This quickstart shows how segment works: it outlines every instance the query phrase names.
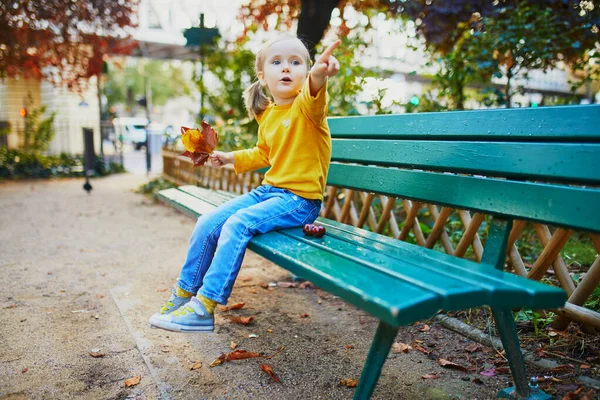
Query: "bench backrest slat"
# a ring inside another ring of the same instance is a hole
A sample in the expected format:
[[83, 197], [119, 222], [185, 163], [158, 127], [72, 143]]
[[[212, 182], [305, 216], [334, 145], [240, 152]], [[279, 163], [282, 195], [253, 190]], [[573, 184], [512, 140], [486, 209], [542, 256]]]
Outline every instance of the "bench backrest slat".
[[432, 172], [351, 164], [347, 164], [331, 163], [328, 179], [329, 185], [351, 188], [368, 192], [376, 192], [392, 196], [412, 199], [466, 209], [476, 210], [496, 215], [502, 215], [591, 231], [600, 233], [600, 214], [597, 209], [600, 204], [600, 189], [583, 188], [506, 180]]
[[458, 172], [502, 177], [600, 185], [600, 143], [543, 143], [479, 142], [467, 141], [463, 142], [435, 140], [405, 140], [333, 139], [332, 161], [412, 168], [449, 172]]
[[516, 141], [570, 141], [600, 142], [600, 105], [582, 105], [576, 106], [481, 110], [453, 112], [426, 113], [353, 117], [336, 117], [328, 118], [328, 122], [333, 138], [347, 138], [428, 139], [443, 138], [447, 140], [467, 140], [506, 141], [507, 136]]

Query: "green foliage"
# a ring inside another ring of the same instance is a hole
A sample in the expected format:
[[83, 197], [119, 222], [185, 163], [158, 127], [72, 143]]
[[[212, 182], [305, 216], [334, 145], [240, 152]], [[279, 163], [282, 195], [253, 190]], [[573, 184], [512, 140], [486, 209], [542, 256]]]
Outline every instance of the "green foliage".
[[204, 88], [204, 81], [200, 75], [194, 75], [194, 80], [199, 90], [203, 95], [207, 104], [207, 114], [213, 116], [216, 128], [219, 133], [219, 149], [225, 151], [247, 148], [254, 146], [257, 140], [258, 125], [254, 119], [249, 118], [243, 102], [243, 92], [251, 83], [254, 77], [254, 65], [255, 55], [248, 47], [249, 38], [245, 38], [237, 42], [231, 43], [223, 40], [206, 52], [205, 58], [206, 68], [205, 74], [213, 76], [217, 82], [216, 87], [209, 92]]
[[[27, 151], [35, 153], [40, 153], [48, 150], [49, 145], [55, 135], [54, 122], [56, 114], [55, 112], [51, 113], [49, 117], [40, 121], [40, 117], [46, 112], [46, 106], [41, 106], [43, 107], [30, 109], [25, 117], [24, 138], [23, 148]], [[29, 100], [30, 104], [32, 101], [30, 96]]]
[[[63, 153], [58, 156], [50, 156], [23, 150], [3, 148], [0, 148], [0, 179], [17, 179], [40, 178], [73, 177], [84, 177], [83, 161], [83, 157], [79, 155], [70, 155]], [[98, 158], [94, 167], [96, 175], [101, 176], [108, 175], [113, 173], [124, 172], [123, 168], [120, 164], [106, 163]]]
[[6, 135], [10, 134], [11, 130], [11, 126], [9, 122], [7, 121], [0, 121], [0, 135]]
[[514, 317], [517, 322], [526, 322], [531, 321], [536, 335], [540, 334], [554, 319], [557, 316], [551, 312], [547, 312], [545, 317], [541, 317], [541, 315], [537, 312], [525, 307], [518, 311], [519, 312], [514, 313]]
[[124, 67], [113, 61], [109, 69], [108, 78], [103, 88], [103, 91], [107, 98], [107, 103], [108, 107], [117, 104], [127, 104], [128, 101], [127, 94], [130, 88], [134, 100], [145, 97], [144, 80], [144, 74], [146, 74], [150, 83], [152, 96], [152, 104], [157, 106], [164, 105], [168, 99], [180, 96], [189, 96], [191, 92], [186, 76], [182, 67], [177, 62], [157, 61], [151, 61], [138, 59]]
[[140, 186], [136, 191], [136, 193], [140, 193], [148, 195], [153, 195], [162, 190], [172, 188], [176, 188], [177, 186], [176, 184], [170, 181], [163, 178], [164, 177], [160, 177], [155, 179]]

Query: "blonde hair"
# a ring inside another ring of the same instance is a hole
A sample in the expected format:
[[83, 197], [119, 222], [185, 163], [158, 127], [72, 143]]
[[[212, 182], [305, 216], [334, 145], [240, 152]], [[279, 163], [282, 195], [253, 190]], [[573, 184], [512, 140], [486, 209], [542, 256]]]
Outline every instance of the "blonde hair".
[[[243, 95], [245, 106], [250, 117], [253, 118], [260, 114], [271, 104], [271, 100], [265, 93], [259, 80], [256, 80], [245, 90]], [[266, 54], [270, 46], [277, 42], [293, 39], [298, 40], [302, 43], [305, 50], [305, 56], [307, 68], [311, 66], [311, 61], [309, 52], [304, 43], [300, 39], [293, 35], [286, 33], [281, 33], [274, 39], [266, 43], [256, 55], [255, 64], [255, 75], [258, 76], [258, 73], [263, 71]]]

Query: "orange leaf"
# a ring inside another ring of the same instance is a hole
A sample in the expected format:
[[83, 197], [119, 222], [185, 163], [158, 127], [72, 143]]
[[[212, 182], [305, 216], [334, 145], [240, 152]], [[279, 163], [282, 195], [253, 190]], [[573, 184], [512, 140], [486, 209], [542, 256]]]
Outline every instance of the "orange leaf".
[[395, 353], [406, 353], [410, 350], [412, 350], [412, 348], [410, 345], [402, 343], [393, 343], [392, 348], [392, 352]]
[[340, 381], [340, 385], [343, 386], [345, 386], [353, 388], [357, 386], [358, 384], [358, 380], [356, 379], [352, 379], [348, 378]]
[[105, 356], [105, 354], [100, 352], [89, 352], [89, 355], [92, 357], [96, 358], [100, 358]]
[[209, 367], [214, 367], [222, 364], [226, 359], [227, 355], [223, 353], [219, 357], [209, 364]]
[[245, 304], [244, 302], [238, 302], [240, 303], [236, 303], [229, 306], [224, 306], [219, 308], [220, 311], [225, 312], [232, 310], [237, 310], [243, 308]]
[[201, 368], [202, 366], [202, 362], [196, 362], [189, 366], [190, 371], [191, 370], [196, 370]]
[[195, 167], [203, 165], [208, 159], [209, 155], [213, 152], [218, 142], [218, 135], [210, 125], [203, 120], [201, 124], [201, 129], [192, 129], [185, 127], [181, 127], [182, 138], [181, 136], [182, 142], [186, 150], [182, 155], [190, 157], [193, 162]]
[[438, 359], [437, 362], [440, 366], [447, 368], [456, 369], [464, 372], [468, 372], [467, 368], [463, 366], [447, 360], [443, 359]]
[[428, 332], [430, 329], [429, 325], [425, 324], [424, 325], [416, 329], [419, 331], [424, 332]]
[[263, 364], [259, 365], [259, 368], [268, 374], [275, 382], [280, 383], [281, 383], [279, 378], [278, 377], [274, 372], [270, 366], [266, 364]]
[[248, 325], [249, 324], [253, 321], [254, 317], [253, 316], [247, 317], [231, 316], [233, 317], [228, 317], [232, 322], [244, 325]]
[[141, 376], [135, 376], [126, 380], [125, 379], [124, 385], [125, 387], [129, 387], [134, 386], [139, 384], [141, 380]]
[[240, 360], [245, 359], [252, 358], [261, 357], [261, 355], [257, 353], [244, 350], [236, 350], [234, 351], [229, 353], [226, 357], [226, 361]]
[[301, 318], [305, 318], [309, 317], [309, 314], [303, 313], [305, 314], [301, 314], [300, 317]]

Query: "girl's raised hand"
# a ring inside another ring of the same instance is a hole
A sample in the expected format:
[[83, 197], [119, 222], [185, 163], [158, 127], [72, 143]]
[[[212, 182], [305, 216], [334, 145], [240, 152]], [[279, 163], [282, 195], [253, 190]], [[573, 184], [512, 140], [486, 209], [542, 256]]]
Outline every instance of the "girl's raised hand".
[[215, 150], [209, 157], [209, 161], [210, 161], [212, 166], [218, 168], [230, 163], [233, 163], [233, 156], [231, 152], [227, 153]]
[[337, 40], [327, 48], [316, 60], [310, 72], [310, 92], [312, 96], [315, 96], [324, 85], [328, 77], [334, 76], [340, 69], [340, 65], [337, 59], [332, 54], [334, 50], [338, 47], [341, 41]]
[[333, 76], [340, 70], [340, 65], [337, 59], [333, 55], [333, 51], [340, 45], [341, 41], [338, 39], [327, 48], [316, 60], [314, 65], [311, 70], [313, 77], [322, 79]]

